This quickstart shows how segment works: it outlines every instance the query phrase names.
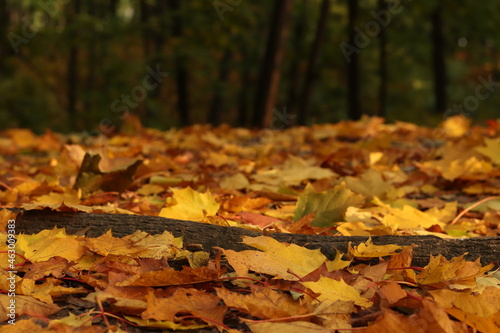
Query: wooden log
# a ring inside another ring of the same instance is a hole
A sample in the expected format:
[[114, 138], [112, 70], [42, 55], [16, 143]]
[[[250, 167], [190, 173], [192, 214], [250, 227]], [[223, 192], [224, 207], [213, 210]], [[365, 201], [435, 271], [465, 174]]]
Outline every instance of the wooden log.
[[[46, 229], [51, 229], [55, 226], [65, 229], [70, 234], [86, 229], [85, 235], [91, 237], [98, 237], [111, 228], [114, 236], [120, 237], [131, 234], [138, 230], [153, 234], [158, 234], [169, 230], [175, 237], [183, 236], [184, 244], [200, 244], [207, 252], [213, 247], [219, 247], [239, 251], [253, 248], [241, 243], [242, 236], [260, 236], [261, 232], [234, 227], [227, 227], [189, 221], [178, 220], [153, 216], [148, 216], [113, 214], [73, 213], [33, 210], [24, 212], [16, 221], [16, 232], [30, 234]], [[372, 236], [373, 243], [379, 245], [391, 244], [402, 245], [418, 245], [414, 249], [413, 265], [424, 267], [428, 262], [431, 255], [436, 256], [441, 254], [448, 259], [467, 253], [466, 258], [472, 260], [479, 258], [484, 265], [499, 260], [500, 246], [500, 237], [490, 237], [459, 239], [444, 239], [434, 236], [388, 236]], [[268, 235], [281, 242], [297, 244], [312, 249], [319, 248], [328, 258], [333, 259], [337, 249], [346, 254], [349, 241], [353, 246], [366, 241], [369, 237], [357, 237], [272, 233]]]

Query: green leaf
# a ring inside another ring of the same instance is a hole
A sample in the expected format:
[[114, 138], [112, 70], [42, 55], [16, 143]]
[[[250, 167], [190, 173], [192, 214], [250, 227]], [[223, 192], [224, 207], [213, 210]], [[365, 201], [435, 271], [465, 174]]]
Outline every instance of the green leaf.
[[365, 196], [358, 194], [356, 194], [346, 187], [345, 183], [342, 183], [327, 191], [319, 193], [315, 191], [312, 185], [308, 184], [303, 193], [299, 196], [296, 208], [294, 214], [293, 221], [297, 221], [304, 216], [315, 212], [316, 213], [311, 225], [317, 227], [328, 227], [332, 226], [337, 222], [345, 222], [344, 214], [349, 206], [356, 206], [362, 204], [365, 200]]

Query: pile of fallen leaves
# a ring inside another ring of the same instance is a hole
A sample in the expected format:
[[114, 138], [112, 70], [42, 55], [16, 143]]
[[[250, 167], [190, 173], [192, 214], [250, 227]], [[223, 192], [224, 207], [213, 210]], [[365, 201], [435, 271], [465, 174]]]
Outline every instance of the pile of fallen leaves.
[[[487, 127], [471, 126], [466, 118], [452, 117], [433, 130], [406, 123], [385, 124], [381, 118], [366, 118], [359, 122], [296, 127], [280, 131], [217, 127], [199, 125], [167, 132], [137, 128], [135, 133], [92, 138], [81, 135], [59, 135], [48, 131], [40, 137], [27, 130], [9, 130], [0, 134], [0, 204], [5, 208], [70, 210], [83, 212], [151, 215], [273, 232], [355, 236], [388, 235], [436, 235], [442, 237], [500, 236], [500, 152], [499, 121], [490, 121]], [[69, 235], [62, 229], [46, 230], [34, 235], [15, 234], [15, 213], [4, 209], [0, 214], [0, 275], [0, 305], [5, 309], [2, 321], [9, 331], [88, 332], [166, 329], [271, 332], [405, 332], [500, 332], [500, 281], [492, 263], [486, 266], [460, 258], [432, 257], [426, 267], [412, 267], [412, 247], [378, 246], [368, 241], [329, 261], [320, 251], [282, 243], [268, 237], [244, 238], [244, 243], [258, 250], [237, 252], [225, 249], [213, 249], [211, 253], [187, 250], [173, 234], [150, 235], [140, 231], [124, 238], [114, 238], [110, 232], [97, 238]], [[9, 244], [15, 244], [15, 255], [9, 252]], [[15, 315], [9, 316], [13, 298]], [[363, 261], [378, 257], [378, 263]]]

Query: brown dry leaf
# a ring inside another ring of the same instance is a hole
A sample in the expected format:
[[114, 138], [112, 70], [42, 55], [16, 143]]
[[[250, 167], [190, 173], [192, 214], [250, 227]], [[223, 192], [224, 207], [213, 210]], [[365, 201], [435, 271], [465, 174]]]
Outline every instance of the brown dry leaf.
[[224, 272], [223, 270], [219, 270], [211, 260], [207, 266], [192, 268], [184, 266], [181, 271], [177, 271], [171, 268], [167, 268], [159, 271], [153, 271], [141, 274], [134, 275], [122, 282], [116, 283], [117, 286], [165, 286], [189, 284], [212, 281], [218, 279]]
[[225, 201], [222, 206], [225, 210], [237, 213], [243, 211], [247, 212], [261, 208], [273, 201], [268, 198], [262, 197], [253, 198], [249, 196], [237, 196]]
[[275, 319], [279, 318], [297, 316], [309, 313], [308, 307], [301, 302], [294, 300], [290, 295], [280, 292], [274, 290], [269, 287], [258, 288], [253, 286], [250, 294], [246, 295], [230, 291], [224, 288], [215, 288], [218, 297], [223, 300], [228, 307], [239, 310], [261, 319]]
[[330, 333], [333, 331], [331, 329], [309, 322], [304, 321], [278, 322], [251, 322], [247, 320], [242, 319], [249, 327], [253, 333], [267, 333], [271, 332], [276, 333], [303, 333], [307, 332], [316, 333]]
[[57, 278], [63, 277], [65, 275], [65, 271], [75, 264], [70, 264], [67, 260], [61, 257], [53, 257], [48, 260], [43, 262], [33, 263], [28, 263], [23, 266], [23, 270], [27, 273], [22, 278], [37, 280], [50, 275]]
[[272, 226], [276, 224], [280, 224], [282, 221], [276, 218], [255, 213], [249, 212], [240, 212], [237, 216], [237, 217], [243, 219], [239, 222], [243, 223], [247, 223], [252, 225], [253, 226], [257, 226], [261, 228], [261, 229]]
[[143, 319], [149, 319], [175, 321], [177, 313], [189, 314], [198, 317], [211, 326], [217, 326], [217, 323], [222, 323], [228, 307], [219, 304], [220, 300], [217, 296], [203, 291], [191, 288], [180, 288], [175, 291], [171, 297], [163, 298], [159, 298], [151, 291], [147, 296], [147, 308], [141, 315]]
[[151, 320], [147, 319], [147, 320], [140, 318], [128, 316], [124, 316], [125, 319], [142, 327], [148, 327], [161, 329], [178, 330], [197, 330], [202, 329], [207, 327], [209, 325], [203, 324], [204, 325], [196, 324], [190, 324], [182, 323], [184, 324], [177, 323], [170, 321], [161, 321]]
[[407, 296], [407, 292], [403, 290], [397, 282], [393, 281], [389, 281], [383, 284], [378, 290], [377, 292], [383, 301], [386, 306], [391, 306]]
[[[55, 313], [60, 310], [59, 306], [52, 304], [47, 304], [43, 302], [37, 300], [32, 297], [28, 296], [20, 295], [16, 295], [15, 300], [15, 311], [16, 317], [25, 314], [29, 316], [45, 318]], [[0, 322], [4, 322], [9, 319], [10, 319], [7, 314], [11, 313], [8, 307], [12, 305], [11, 304], [12, 297], [10, 297], [6, 294], [0, 294], [0, 305], [1, 309], [0, 313], [4, 313], [0, 317]]]
[[409, 333], [465, 333], [469, 332], [465, 324], [451, 320], [445, 311], [444, 311], [431, 301], [423, 299], [421, 307], [413, 314], [409, 316], [404, 316], [389, 309], [386, 309], [381, 316], [379, 316], [373, 324], [358, 331], [365, 333], [392, 333], [396, 332]]

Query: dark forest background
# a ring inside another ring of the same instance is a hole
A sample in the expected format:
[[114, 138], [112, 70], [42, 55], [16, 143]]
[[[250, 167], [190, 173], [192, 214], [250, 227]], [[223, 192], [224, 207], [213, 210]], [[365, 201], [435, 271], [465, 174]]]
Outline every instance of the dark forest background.
[[431, 126], [454, 114], [463, 114], [479, 122], [499, 116], [500, 88], [500, 64], [499, 1], [447, 0], [410, 1], [362, 0], [97, 0], [0, 0], [0, 128], [27, 127], [39, 131], [49, 128], [61, 132], [91, 130], [104, 126], [119, 125], [128, 114], [138, 115], [144, 125], [163, 129], [198, 123], [227, 124], [250, 127], [272, 127], [276, 117], [286, 118], [289, 125], [318, 123], [360, 118], [362, 114], [383, 116], [390, 121], [402, 120]]

